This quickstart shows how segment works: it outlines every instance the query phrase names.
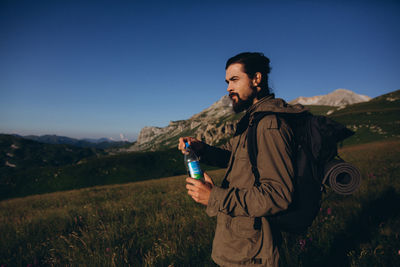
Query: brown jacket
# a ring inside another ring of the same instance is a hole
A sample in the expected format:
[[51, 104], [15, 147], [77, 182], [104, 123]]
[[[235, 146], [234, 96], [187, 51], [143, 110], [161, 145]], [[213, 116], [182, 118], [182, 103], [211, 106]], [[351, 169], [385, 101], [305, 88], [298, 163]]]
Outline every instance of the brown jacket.
[[285, 121], [275, 115], [268, 115], [260, 121], [257, 130], [257, 142], [258, 150], [257, 163], [260, 175], [259, 186], [254, 185], [255, 179], [251, 169], [247, 148], [247, 126], [256, 112], [269, 111], [284, 113], [298, 113], [306, 111], [301, 105], [291, 106], [281, 99], [275, 99], [272, 94], [259, 101], [247, 110], [245, 115], [238, 124], [236, 133], [227, 146], [225, 150], [209, 146], [202, 151], [202, 157], [208, 163], [213, 163], [222, 167], [227, 167], [227, 171], [221, 187], [215, 186], [212, 190], [206, 211], [209, 216], [217, 216], [217, 225], [213, 245], [212, 258], [218, 264], [224, 266], [278, 266], [279, 255], [277, 246], [272, 238], [273, 234], [267, 217], [286, 209], [291, 202], [293, 191], [292, 179], [294, 174], [293, 160], [293, 133]]

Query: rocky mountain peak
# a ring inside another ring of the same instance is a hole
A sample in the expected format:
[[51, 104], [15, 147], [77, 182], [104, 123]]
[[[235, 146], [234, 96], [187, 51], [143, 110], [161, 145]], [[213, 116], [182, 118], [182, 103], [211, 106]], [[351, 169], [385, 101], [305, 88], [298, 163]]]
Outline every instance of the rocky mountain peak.
[[231, 100], [228, 95], [224, 95], [216, 102], [206, 109], [186, 120], [171, 121], [168, 126], [163, 128], [157, 127], [144, 127], [140, 132], [137, 141], [128, 151], [147, 150], [155, 150], [161, 147], [171, 147], [176, 146], [177, 139], [183, 134], [193, 136], [210, 144], [214, 144], [225, 137], [234, 133], [234, 124], [235, 122], [229, 119], [234, 113], [232, 109], [232, 105]]
[[365, 95], [357, 94], [350, 90], [340, 88], [326, 95], [322, 95], [310, 97], [305, 97], [301, 96], [289, 102], [291, 104], [296, 104], [298, 103], [304, 105], [315, 105], [338, 106], [336, 107], [363, 102], [368, 102], [371, 98]]
[[233, 114], [231, 98], [227, 95], [223, 95], [218, 101], [213, 104], [208, 108], [197, 114], [196, 114], [190, 118], [192, 119], [196, 119], [206, 116], [204, 115], [213, 117], [217, 116], [218, 117], [223, 116], [229, 114]]

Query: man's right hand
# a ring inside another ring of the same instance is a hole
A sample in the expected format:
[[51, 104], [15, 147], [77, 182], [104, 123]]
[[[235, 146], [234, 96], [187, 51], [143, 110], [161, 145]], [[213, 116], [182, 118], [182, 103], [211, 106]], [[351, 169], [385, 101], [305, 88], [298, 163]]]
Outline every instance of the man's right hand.
[[186, 143], [187, 141], [194, 151], [195, 152], [201, 151], [204, 148], [205, 144], [195, 138], [191, 137], [180, 137], [179, 140], [178, 149], [181, 150], [182, 154], [184, 154], [186, 153], [185, 146], [185, 141]]

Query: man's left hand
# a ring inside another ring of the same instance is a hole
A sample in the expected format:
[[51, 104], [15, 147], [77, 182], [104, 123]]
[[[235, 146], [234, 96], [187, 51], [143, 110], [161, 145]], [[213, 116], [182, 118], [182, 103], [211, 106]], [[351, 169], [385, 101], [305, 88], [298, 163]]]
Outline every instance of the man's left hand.
[[210, 176], [206, 173], [204, 173], [205, 182], [197, 179], [190, 178], [190, 177], [186, 178], [186, 182], [187, 182], [186, 188], [188, 189], [188, 193], [195, 201], [204, 205], [207, 205], [208, 203], [212, 188], [213, 188], [214, 184]]

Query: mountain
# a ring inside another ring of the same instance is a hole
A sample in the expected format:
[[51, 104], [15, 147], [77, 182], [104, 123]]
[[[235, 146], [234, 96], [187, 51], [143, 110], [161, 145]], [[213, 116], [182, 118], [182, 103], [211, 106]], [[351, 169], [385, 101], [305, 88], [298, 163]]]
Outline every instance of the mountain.
[[100, 154], [104, 154], [103, 151], [92, 148], [82, 148], [70, 145], [62, 144], [47, 144], [35, 141], [12, 135], [0, 134], [0, 176], [5, 173], [6, 170], [28, 169], [32, 167], [59, 166], [76, 163], [85, 158], [94, 157]]
[[[235, 114], [232, 110], [231, 99], [227, 96], [223, 96], [221, 99], [208, 108], [186, 120], [175, 121], [171, 121], [169, 125], [163, 128], [157, 127], [144, 127], [140, 133], [137, 142], [128, 148], [119, 149], [119, 152], [144, 151], [153, 151], [176, 147], [178, 138], [182, 136], [193, 136], [200, 140], [212, 145], [220, 145], [225, 143], [235, 132], [235, 125], [244, 113]], [[368, 96], [359, 95], [351, 91], [343, 89], [339, 89], [327, 95], [313, 97], [314, 101], [303, 102], [303, 104], [308, 103], [315, 103], [308, 107], [312, 113], [322, 115], [337, 116], [339, 110], [345, 111], [350, 109], [353, 105], [367, 104], [370, 99]], [[396, 104], [398, 91], [391, 93], [395, 96], [382, 96], [382, 99], [378, 101], [380, 110], [385, 110], [385, 108]], [[340, 123], [343, 118], [344, 123], [349, 123], [346, 116], [338, 118]], [[374, 135], [368, 139], [380, 138], [384, 135]], [[385, 118], [378, 119], [374, 117], [374, 120], [386, 121]], [[351, 120], [358, 120], [352, 116]], [[388, 122], [390, 125], [395, 122]], [[295, 103], [295, 100], [289, 103]], [[376, 102], [371, 100], [372, 104]], [[329, 104], [333, 106], [325, 106]]]
[[310, 97], [305, 97], [301, 96], [289, 102], [289, 104], [293, 104], [312, 105], [337, 106], [335, 107], [342, 106], [363, 102], [368, 102], [371, 98], [365, 95], [361, 95], [357, 94], [352, 91], [345, 89], [338, 89], [326, 95], [322, 95]]
[[107, 138], [103, 137], [103, 138], [96, 139], [90, 138], [79, 139], [82, 141], [86, 141], [92, 143], [96, 143], [94, 144], [105, 142], [115, 142], [115, 141], [109, 138]]
[[224, 140], [222, 139], [233, 134], [235, 129], [235, 124], [242, 114], [235, 114], [232, 109], [232, 104], [229, 96], [225, 95], [218, 101], [208, 108], [186, 120], [175, 121], [171, 121], [168, 126], [163, 128], [157, 127], [144, 127], [140, 132], [136, 143], [128, 149], [123, 149], [120, 151], [160, 150], [159, 149], [175, 147], [176, 146], [177, 138], [188, 135], [193, 136], [210, 144], [216, 145]]
[[122, 147], [130, 144], [130, 142], [122, 141], [114, 141], [108, 138], [92, 139], [77, 139], [63, 136], [51, 135], [45, 135], [39, 136], [33, 135], [23, 136], [15, 135], [27, 139], [32, 140], [43, 143], [50, 144], [64, 144], [71, 145], [83, 148], [89, 148], [106, 149], [111, 148]]

